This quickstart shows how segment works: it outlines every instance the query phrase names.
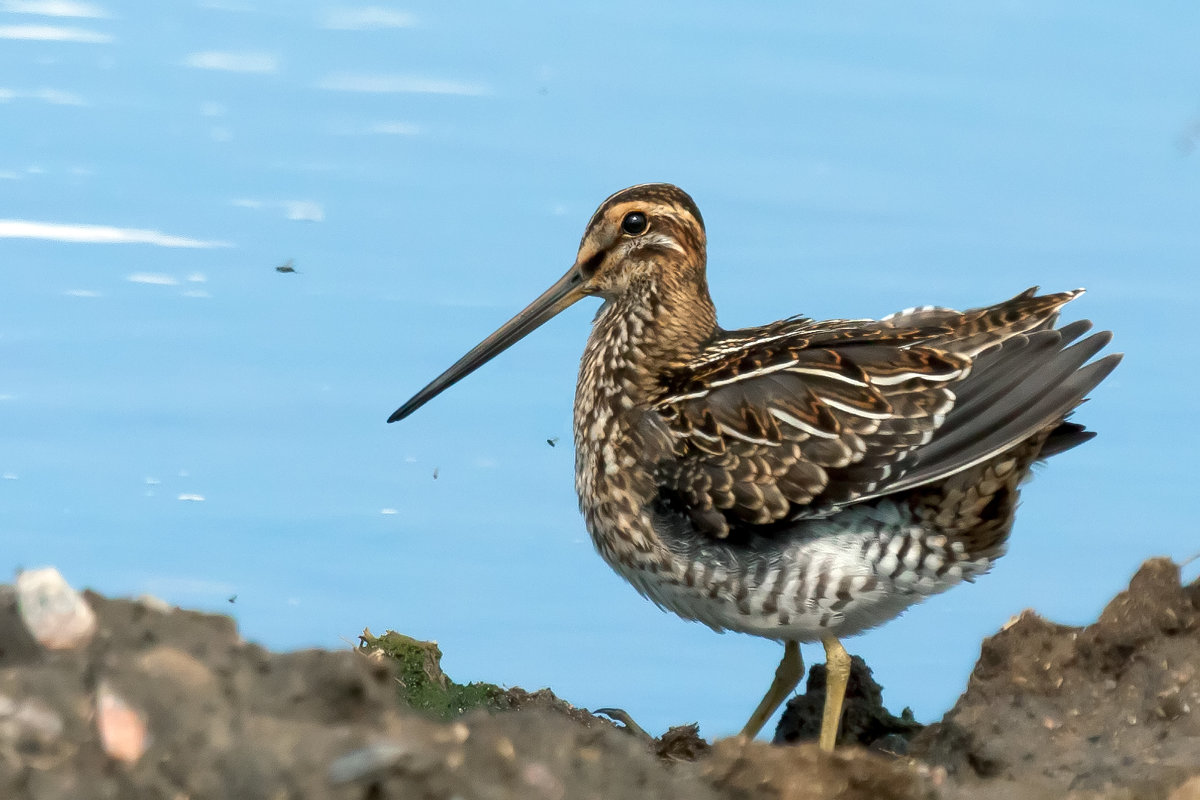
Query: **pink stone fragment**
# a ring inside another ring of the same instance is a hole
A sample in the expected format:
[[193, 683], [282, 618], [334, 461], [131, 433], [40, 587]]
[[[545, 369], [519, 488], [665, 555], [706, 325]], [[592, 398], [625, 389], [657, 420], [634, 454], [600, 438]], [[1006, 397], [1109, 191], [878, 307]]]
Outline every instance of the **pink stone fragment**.
[[144, 753], [148, 745], [148, 732], [146, 723], [142, 715], [130, 705], [105, 682], [101, 681], [98, 685], [96, 695], [96, 721], [103, 750], [112, 759], [129, 764], [136, 762]]

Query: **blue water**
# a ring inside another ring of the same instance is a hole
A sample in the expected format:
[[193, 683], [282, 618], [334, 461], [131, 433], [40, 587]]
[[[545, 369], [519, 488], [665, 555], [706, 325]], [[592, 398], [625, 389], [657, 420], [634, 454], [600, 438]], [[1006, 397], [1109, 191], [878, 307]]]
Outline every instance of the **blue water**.
[[[1088, 622], [1146, 556], [1200, 551], [1190, 505], [1198, 403], [1193, 337], [1200, 259], [1200, 61], [1194, 53], [1200, 9], [1191, 4], [860, 4], [848, 9], [716, 4], [420, 4], [347, 18], [357, 7], [242, 1], [130, 8], [89, 3], [93, 16], [59, 17], [0, 10], [0, 221], [0, 349], [0, 570], [54, 564], [72, 581], [111, 594], [153, 593], [173, 602], [234, 614], [246, 636], [273, 647], [346, 646], [365, 625], [439, 640], [452, 678], [551, 687], [579, 706], [621, 705], [650, 730], [697, 719], [708, 736], [735, 732], [765, 688], [780, 653], [778, 645], [683, 623], [644, 602], [594, 555], [575, 507], [570, 420], [575, 370], [593, 308], [576, 307], [399, 426], [383, 424], [392, 409], [556, 279], [571, 262], [585, 222], [604, 196], [631, 183], [669, 179], [693, 193], [709, 226], [711, 287], [726, 328], [790, 316], [876, 316], [919, 303], [966, 306], [996, 301], [1030, 286], [1090, 289], [1067, 313], [1113, 329], [1126, 360], [1077, 417], [1102, 435], [1041, 471], [1028, 488], [1008, 555], [991, 574], [849, 644], [873, 666], [891, 704], [937, 718], [962, 689], [982, 638], [1028, 605], [1067, 624]], [[105, 41], [27, 39], [29, 24], [86, 32]], [[66, 242], [63, 237], [97, 238], [92, 224], [161, 244]], [[292, 258], [297, 274], [274, 271]]]

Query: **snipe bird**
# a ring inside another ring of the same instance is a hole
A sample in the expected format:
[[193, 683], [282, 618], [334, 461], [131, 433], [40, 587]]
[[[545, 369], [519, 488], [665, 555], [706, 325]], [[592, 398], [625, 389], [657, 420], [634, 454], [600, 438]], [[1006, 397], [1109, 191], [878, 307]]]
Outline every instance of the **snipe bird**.
[[582, 358], [575, 400], [576, 486], [586, 526], [600, 555], [642, 594], [685, 619], [782, 641], [785, 653], [767, 693], [742, 731], [752, 738], [795, 687], [804, 671], [797, 643], [820, 640], [826, 651], [829, 678], [819, 746], [830, 751], [836, 739], [851, 659], [838, 640], [889, 621], [907, 607], [986, 571], [1005, 550], [1021, 483], [1035, 462], [1079, 444], [1094, 435], [1065, 419], [1118, 364], [1119, 354], [1091, 360], [1112, 338], [1108, 331], [1087, 336], [1088, 320], [1055, 327], [1059, 309], [1081, 291], [1039, 295], [1033, 288], [998, 304], [962, 312], [929, 305], [882, 318], [819, 321], [798, 317], [731, 332], [719, 327], [706, 282], [706, 234], [701, 214], [689, 194], [670, 184], [645, 184], [622, 190], [604, 201], [586, 227], [575, 262], [560, 280], [391, 415], [389, 422], [401, 419], [586, 295], [604, 298]]

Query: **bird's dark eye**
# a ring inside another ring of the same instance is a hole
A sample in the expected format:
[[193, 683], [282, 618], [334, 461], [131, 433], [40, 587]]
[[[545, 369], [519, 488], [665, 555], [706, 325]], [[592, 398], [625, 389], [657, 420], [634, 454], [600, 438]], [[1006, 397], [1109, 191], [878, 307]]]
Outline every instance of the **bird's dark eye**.
[[627, 214], [624, 218], [621, 224], [621, 228], [624, 233], [633, 236], [639, 235], [647, 230], [648, 224], [646, 216], [641, 212], [634, 211]]

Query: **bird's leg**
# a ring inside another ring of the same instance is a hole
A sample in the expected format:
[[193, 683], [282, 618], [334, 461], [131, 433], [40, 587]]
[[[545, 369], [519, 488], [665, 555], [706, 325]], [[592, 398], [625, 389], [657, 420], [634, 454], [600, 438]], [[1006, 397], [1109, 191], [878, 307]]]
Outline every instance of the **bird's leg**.
[[833, 750], [841, 719], [842, 707], [851, 667], [851, 658], [837, 638], [833, 636], [826, 636], [822, 640], [826, 653], [826, 694], [819, 743], [821, 749], [829, 753]]
[[795, 688], [803, 674], [803, 663], [797, 641], [786, 641], [783, 658], [777, 668], [773, 682], [741, 732], [741, 737], [754, 738], [780, 705]]

